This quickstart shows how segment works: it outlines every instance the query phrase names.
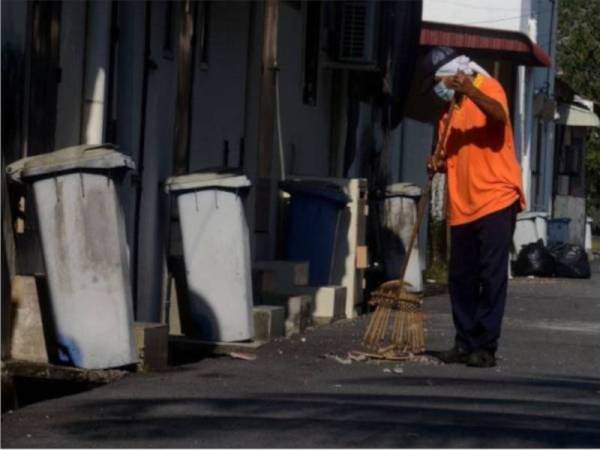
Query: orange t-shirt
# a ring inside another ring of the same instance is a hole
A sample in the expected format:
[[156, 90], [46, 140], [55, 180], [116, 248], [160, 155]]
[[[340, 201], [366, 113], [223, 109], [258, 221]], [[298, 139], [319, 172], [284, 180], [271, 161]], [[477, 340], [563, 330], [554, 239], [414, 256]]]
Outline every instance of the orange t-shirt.
[[[449, 194], [449, 223], [453, 226], [469, 223], [509, 206], [519, 199], [522, 210], [526, 207], [522, 188], [521, 169], [514, 150], [512, 128], [508, 120], [506, 124], [490, 121], [474, 102], [465, 96], [461, 103], [455, 106], [450, 129], [446, 142], [448, 190]], [[483, 93], [499, 102], [504, 108], [509, 118], [505, 92], [497, 80], [477, 74], [473, 83]], [[439, 136], [442, 136], [447, 113], [440, 119]]]

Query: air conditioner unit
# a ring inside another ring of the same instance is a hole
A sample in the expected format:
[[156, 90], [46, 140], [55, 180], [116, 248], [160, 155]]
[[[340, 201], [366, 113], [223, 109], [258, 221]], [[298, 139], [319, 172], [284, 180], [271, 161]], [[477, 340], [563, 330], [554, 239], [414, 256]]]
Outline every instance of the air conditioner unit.
[[342, 63], [362, 65], [375, 65], [377, 62], [377, 50], [379, 37], [378, 33], [379, 27], [378, 28], [380, 6], [378, 1], [360, 0], [353, 1], [343, 1], [338, 4], [340, 17], [339, 24], [337, 48], [337, 58], [338, 62]]

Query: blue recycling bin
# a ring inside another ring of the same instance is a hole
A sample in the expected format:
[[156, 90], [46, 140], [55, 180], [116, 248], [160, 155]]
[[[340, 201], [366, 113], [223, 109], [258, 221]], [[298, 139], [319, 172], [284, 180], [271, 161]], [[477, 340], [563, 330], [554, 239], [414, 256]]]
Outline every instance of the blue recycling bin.
[[335, 245], [336, 231], [338, 224], [340, 211], [347, 205], [349, 199], [339, 186], [327, 182], [303, 180], [288, 180], [280, 183], [280, 188], [290, 194], [290, 202], [288, 210], [287, 231], [287, 236], [285, 248], [287, 261], [309, 261], [309, 283], [314, 286], [325, 285], [329, 284], [332, 261]]
[[548, 238], [548, 243], [564, 243], [569, 242], [569, 227], [571, 220], [570, 218], [554, 218], [548, 220], [547, 228]]

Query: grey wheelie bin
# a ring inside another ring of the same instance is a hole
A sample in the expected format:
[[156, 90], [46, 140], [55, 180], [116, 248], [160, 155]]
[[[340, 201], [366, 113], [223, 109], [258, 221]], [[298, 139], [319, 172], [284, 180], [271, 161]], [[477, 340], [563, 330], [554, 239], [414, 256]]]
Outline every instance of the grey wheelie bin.
[[[382, 231], [383, 257], [385, 269], [385, 275], [387, 280], [397, 279], [400, 275], [400, 271], [406, 254], [406, 249], [409, 244], [412, 231], [417, 218], [417, 204], [422, 193], [421, 188], [411, 183], [395, 183], [387, 187], [384, 196], [380, 199], [383, 205], [380, 209], [382, 217]], [[409, 290], [420, 292], [423, 288], [422, 276], [418, 240], [412, 250], [404, 281], [410, 284]]]
[[167, 180], [167, 191], [176, 197], [179, 214], [188, 289], [187, 300], [195, 337], [207, 341], [231, 342], [247, 340], [254, 338], [254, 328], [252, 312], [253, 299], [252, 294], [250, 245], [248, 228], [241, 195], [248, 190], [251, 184], [247, 177], [242, 175], [215, 173], [199, 173], [172, 177]]
[[32, 183], [50, 295], [51, 318], [57, 342], [49, 344], [58, 348], [58, 362], [88, 369], [100, 369], [123, 366], [138, 362], [133, 335], [133, 316], [128, 254], [123, 213], [116, 191], [125, 171], [134, 168], [133, 161], [109, 145], [71, 147], [50, 153], [22, 159], [8, 166], [6, 171], [14, 181]]

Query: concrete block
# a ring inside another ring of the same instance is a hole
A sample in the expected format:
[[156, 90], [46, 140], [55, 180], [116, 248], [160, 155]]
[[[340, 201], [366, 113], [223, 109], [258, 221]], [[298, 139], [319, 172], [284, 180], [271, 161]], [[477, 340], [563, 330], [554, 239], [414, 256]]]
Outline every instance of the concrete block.
[[255, 340], [267, 342], [276, 337], [285, 336], [285, 309], [283, 306], [263, 305], [258, 306], [254, 306], [253, 311], [255, 331]]
[[316, 324], [320, 325], [330, 323], [336, 320], [342, 319], [346, 317], [345, 310], [347, 295], [347, 291], [346, 287], [340, 286], [325, 286], [316, 288], [315, 289], [313, 294], [315, 299], [314, 304], [313, 319]]
[[260, 291], [273, 291], [279, 289], [287, 288], [295, 286], [304, 286], [308, 284], [309, 276], [309, 267], [308, 262], [301, 262], [273, 260], [275, 261], [258, 261], [254, 263], [253, 270], [259, 274], [258, 279]]
[[298, 286], [283, 292], [288, 295], [307, 295], [313, 298], [313, 306], [312, 313], [313, 322], [318, 325], [324, 325], [340, 319], [346, 318], [345, 310], [347, 297], [347, 289], [343, 286]]
[[48, 363], [48, 354], [45, 337], [43, 323], [35, 277], [29, 276], [15, 276], [12, 281], [11, 294], [13, 321], [12, 327], [13, 331], [10, 354], [13, 359], [35, 362]]
[[312, 325], [313, 298], [309, 295], [291, 295], [283, 293], [263, 292], [261, 295], [263, 303], [267, 305], [283, 306], [285, 310], [285, 335], [287, 336], [304, 331], [308, 326]]
[[135, 322], [134, 329], [135, 341], [139, 359], [138, 366], [141, 370], [146, 371], [166, 369], [168, 362], [168, 325], [157, 323]]
[[171, 291], [169, 294], [169, 335], [183, 335], [180, 318], [180, 314], [179, 310], [178, 299], [175, 283], [171, 283]]

